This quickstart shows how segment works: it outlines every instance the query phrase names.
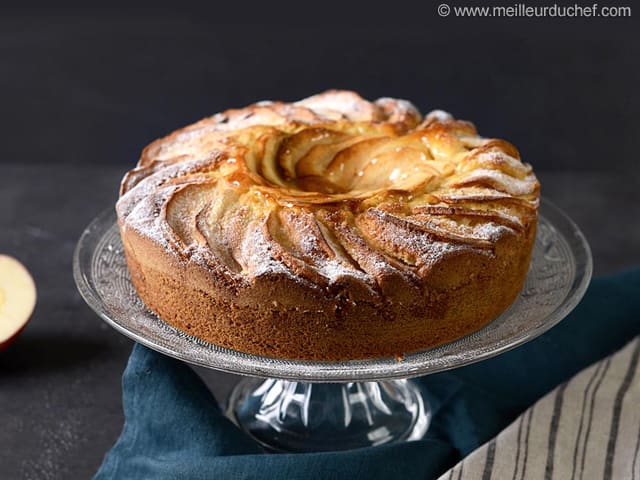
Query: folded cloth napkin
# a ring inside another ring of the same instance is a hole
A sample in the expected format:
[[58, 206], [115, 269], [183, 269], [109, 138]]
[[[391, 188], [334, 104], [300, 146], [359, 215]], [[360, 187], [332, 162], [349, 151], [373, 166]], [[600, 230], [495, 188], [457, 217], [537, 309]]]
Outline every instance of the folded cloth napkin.
[[640, 479], [640, 337], [637, 337], [622, 350], [584, 370], [537, 402], [497, 436], [468, 456], [442, 476], [440, 480], [523, 479]]
[[[640, 333], [640, 269], [609, 277], [594, 280], [581, 304], [556, 327], [532, 342], [492, 359], [451, 371], [424, 377], [419, 380], [427, 393], [435, 416], [423, 441], [338, 452], [303, 454], [263, 454], [257, 445], [224, 417], [205, 385], [188, 366], [138, 345], [134, 349], [123, 377], [123, 401], [125, 425], [121, 436], [106, 456], [97, 474], [96, 479], [207, 479], [211, 478], [232, 479], [268, 478], [273, 479], [339, 479], [438, 478], [472, 452], [493, 438], [539, 399], [586, 367], [618, 350]], [[593, 439], [592, 449], [608, 451], [609, 438]], [[468, 478], [457, 469], [455, 478]], [[489, 443], [487, 450], [499, 451]], [[536, 460], [547, 462], [546, 449], [544, 457]]]

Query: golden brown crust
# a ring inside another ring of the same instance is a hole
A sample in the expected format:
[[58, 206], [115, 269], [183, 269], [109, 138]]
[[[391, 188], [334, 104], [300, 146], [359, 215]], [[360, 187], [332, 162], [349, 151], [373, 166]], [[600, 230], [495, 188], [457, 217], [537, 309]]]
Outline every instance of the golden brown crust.
[[535, 236], [539, 186], [529, 166], [520, 162], [517, 150], [506, 141], [480, 138], [470, 123], [457, 121], [440, 111], [424, 118], [407, 102], [384, 98], [370, 104], [353, 93], [330, 91], [293, 104], [263, 103], [213, 116], [152, 143], [144, 151], [138, 166], [124, 177], [117, 207], [121, 234], [134, 285], [144, 302], [168, 323], [212, 343], [250, 353], [289, 358], [332, 360], [396, 355], [450, 341], [476, 329], [497, 316], [515, 299], [525, 278]]

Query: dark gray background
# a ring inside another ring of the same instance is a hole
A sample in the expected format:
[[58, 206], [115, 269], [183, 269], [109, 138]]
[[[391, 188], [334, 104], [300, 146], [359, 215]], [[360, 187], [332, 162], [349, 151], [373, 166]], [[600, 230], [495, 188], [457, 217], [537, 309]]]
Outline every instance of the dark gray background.
[[[16, 163], [134, 164], [142, 148], [154, 138], [220, 110], [265, 99], [295, 100], [331, 87], [359, 90], [365, 97], [394, 96], [411, 99], [420, 109], [444, 108], [461, 118], [474, 120], [482, 134], [510, 139], [536, 169], [616, 169], [636, 167], [640, 72], [639, 13], [635, 18], [601, 19], [496, 19], [437, 17], [436, 4], [413, 8], [400, 2], [387, 16], [364, 14], [350, 24], [328, 25], [313, 15], [330, 16], [318, 6], [306, 19], [272, 24], [269, 19], [278, 15], [267, 13], [262, 25], [234, 25], [248, 7], [242, 3], [227, 13], [218, 6], [207, 10], [185, 11], [149, 9], [129, 10], [101, 9], [10, 10], [0, 14], [0, 99], [3, 111], [0, 161]], [[339, 10], [332, 16], [344, 20], [349, 11]]]
[[[142, 147], [155, 137], [218, 110], [266, 98], [292, 100], [332, 87], [357, 89], [369, 98], [388, 95], [410, 98], [423, 110], [438, 107], [475, 122], [483, 134], [510, 139], [535, 167], [543, 186], [543, 194], [569, 213], [583, 229], [593, 249], [596, 274], [608, 274], [640, 263], [640, 170], [637, 166], [639, 55], [638, 22], [634, 19], [495, 20], [439, 18], [430, 5], [419, 13], [398, 2], [394, 10], [401, 13], [396, 20], [387, 7], [377, 19], [362, 15], [354, 22], [341, 10], [318, 9], [317, 16], [274, 25], [268, 6], [253, 16], [263, 17], [262, 25], [232, 25], [248, 7], [240, 3], [233, 13], [214, 8], [188, 12], [169, 9], [102, 10], [4, 10], [0, 16], [0, 96], [2, 131], [0, 146], [0, 252], [16, 256], [31, 269], [39, 289], [39, 301], [31, 322], [15, 343], [0, 356], [0, 478], [54, 479], [89, 478], [122, 427], [119, 381], [132, 343], [99, 321], [76, 293], [71, 274], [71, 253], [82, 230], [96, 213], [114, 204], [121, 175], [134, 164]], [[222, 399], [236, 378], [211, 372], [205, 377], [218, 397]], [[322, 24], [329, 17], [344, 21], [345, 25]]]

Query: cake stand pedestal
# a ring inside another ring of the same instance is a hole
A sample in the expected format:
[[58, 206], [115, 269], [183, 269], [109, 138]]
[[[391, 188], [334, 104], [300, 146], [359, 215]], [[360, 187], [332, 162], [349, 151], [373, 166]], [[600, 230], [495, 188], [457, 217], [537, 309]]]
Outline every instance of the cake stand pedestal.
[[232, 392], [228, 402], [228, 416], [268, 450], [299, 452], [341, 450], [419, 439], [424, 436], [431, 418], [430, 411], [417, 384], [409, 380], [385, 380], [377, 382], [310, 383], [271, 379], [261, 379], [248, 377], [240, 382]]
[[247, 376], [232, 390], [227, 407], [228, 416], [268, 450], [296, 452], [339, 450], [421, 439], [426, 432], [431, 418], [431, 413], [424, 393], [411, 378], [455, 368], [495, 356], [532, 340], [562, 320], [580, 301], [591, 279], [592, 261], [589, 246], [577, 226], [557, 208], [543, 199], [541, 203], [538, 231], [530, 268], [524, 286], [517, 299], [503, 314], [481, 329], [453, 342], [430, 349], [407, 354], [400, 360], [393, 357], [337, 362], [297, 361], [248, 354], [210, 344], [171, 327], [146, 308], [131, 283], [113, 210], [102, 213], [83, 232], [74, 255], [74, 279], [83, 298], [107, 323], [123, 334], [159, 352], [199, 366]]

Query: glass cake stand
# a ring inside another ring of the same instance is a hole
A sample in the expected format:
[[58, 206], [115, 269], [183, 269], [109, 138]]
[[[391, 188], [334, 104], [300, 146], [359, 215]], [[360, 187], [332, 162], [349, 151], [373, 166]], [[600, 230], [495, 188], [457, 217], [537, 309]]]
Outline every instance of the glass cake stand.
[[480, 330], [450, 343], [426, 350], [407, 354], [401, 359], [392, 357], [338, 362], [298, 361], [247, 354], [208, 343], [171, 327], [146, 308], [131, 284], [113, 209], [102, 213], [84, 231], [75, 250], [73, 267], [75, 280], [81, 294], [90, 307], [117, 331], [159, 352], [196, 365], [246, 376], [233, 390], [228, 401], [227, 415], [238, 425], [269, 450], [294, 452], [338, 450], [420, 439], [427, 430], [431, 417], [430, 408], [418, 384], [410, 378], [459, 367], [498, 355], [533, 339], [557, 324], [579, 303], [591, 279], [592, 261], [588, 243], [578, 228], [564, 213], [547, 201], [542, 201], [537, 236], [530, 268], [520, 295], [504, 313]]

